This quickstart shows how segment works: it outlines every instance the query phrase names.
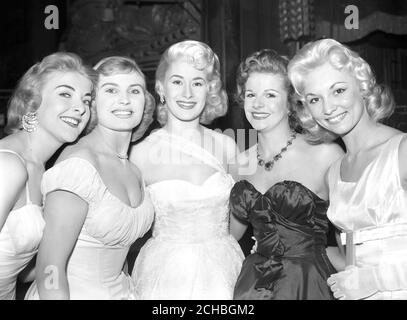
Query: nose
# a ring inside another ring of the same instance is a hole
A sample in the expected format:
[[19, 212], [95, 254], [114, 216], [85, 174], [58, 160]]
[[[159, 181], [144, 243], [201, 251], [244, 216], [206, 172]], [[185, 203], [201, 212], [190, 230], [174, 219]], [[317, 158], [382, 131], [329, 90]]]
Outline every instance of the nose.
[[188, 98], [192, 98], [192, 92], [191, 88], [189, 84], [185, 84], [183, 90], [183, 95], [184, 97], [190, 99]]
[[80, 114], [81, 116], [85, 114], [87, 109], [87, 107], [86, 107], [84, 102], [82, 100], [78, 100], [73, 107], [74, 111]]
[[130, 103], [129, 101], [128, 94], [126, 93], [124, 93], [120, 95], [119, 99], [119, 103], [123, 105], [126, 105]]
[[264, 107], [264, 103], [262, 97], [257, 97], [254, 102], [253, 104], [253, 108], [256, 109], [260, 109]]
[[337, 106], [335, 102], [330, 99], [325, 99], [323, 102], [323, 111], [325, 115], [331, 115], [337, 108]]

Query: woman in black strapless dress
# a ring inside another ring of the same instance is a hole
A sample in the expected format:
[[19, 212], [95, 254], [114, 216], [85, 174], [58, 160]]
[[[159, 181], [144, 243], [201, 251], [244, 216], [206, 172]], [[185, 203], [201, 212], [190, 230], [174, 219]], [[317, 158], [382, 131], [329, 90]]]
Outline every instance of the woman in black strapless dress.
[[[324, 177], [330, 165], [344, 153], [338, 145], [321, 141], [314, 141], [310, 144], [307, 136], [298, 125], [291, 106], [292, 88], [287, 77], [287, 68], [288, 60], [271, 50], [264, 49], [251, 55], [239, 66], [237, 82], [238, 86], [238, 96], [244, 107], [246, 117], [258, 134], [258, 143], [238, 156], [237, 165], [231, 168], [232, 173], [238, 181], [232, 189], [230, 199], [231, 219], [230, 223], [231, 233], [239, 240], [250, 223], [253, 228], [253, 233], [257, 242], [256, 252], [248, 256], [244, 262], [234, 290], [234, 299], [270, 299], [275, 300], [334, 299], [326, 282], [327, 278], [336, 271], [327, 255], [327, 248], [328, 221], [326, 214], [329, 203], [327, 199], [328, 191]], [[339, 251], [332, 250], [328, 252], [332, 261], [340, 255]]]

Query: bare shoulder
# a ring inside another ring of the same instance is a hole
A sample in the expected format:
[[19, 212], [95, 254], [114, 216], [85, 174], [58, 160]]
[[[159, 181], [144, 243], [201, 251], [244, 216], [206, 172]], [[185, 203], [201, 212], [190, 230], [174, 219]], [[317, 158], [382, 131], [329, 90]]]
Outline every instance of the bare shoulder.
[[399, 146], [399, 168], [400, 176], [402, 180], [402, 184], [407, 191], [407, 166], [405, 165], [407, 162], [407, 134], [404, 134]]
[[71, 158], [80, 158], [85, 160], [91, 163], [93, 166], [97, 166], [97, 157], [95, 151], [93, 151], [91, 147], [87, 144], [82, 141], [80, 141], [74, 145], [68, 146], [62, 151], [56, 162], [57, 163], [58, 163]]
[[230, 160], [236, 158], [236, 157], [239, 152], [239, 150], [235, 141], [232, 137], [224, 133], [220, 132], [220, 130], [213, 130], [207, 129], [207, 132], [209, 132], [223, 152], [226, 159]]
[[240, 170], [242, 169], [246, 169], [250, 167], [250, 163], [255, 159], [256, 159], [256, 148], [257, 147], [253, 146], [248, 149], [242, 152], [238, 153], [236, 157], [235, 156], [235, 161], [231, 161], [230, 165], [229, 166], [229, 173], [231, 174], [235, 181], [237, 181], [241, 179], [241, 171], [246, 172], [246, 170]]
[[22, 161], [17, 155], [10, 152], [0, 152], [0, 174], [5, 180], [9, 180], [7, 177], [13, 178], [11, 180], [22, 183], [26, 182], [28, 178], [28, 173], [25, 165]]
[[318, 158], [318, 162], [322, 165], [329, 167], [332, 163], [336, 161], [340, 158], [345, 154], [344, 150], [342, 149], [340, 145], [334, 142], [330, 142], [332, 143], [324, 143], [317, 145], [310, 146], [313, 153]]

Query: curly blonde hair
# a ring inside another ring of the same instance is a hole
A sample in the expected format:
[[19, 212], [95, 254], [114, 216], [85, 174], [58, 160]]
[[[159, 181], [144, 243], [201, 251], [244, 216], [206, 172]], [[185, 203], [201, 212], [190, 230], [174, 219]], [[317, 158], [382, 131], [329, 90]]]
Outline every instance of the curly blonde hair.
[[92, 83], [93, 91], [96, 83], [97, 76], [96, 72], [84, 64], [79, 56], [73, 53], [65, 52], [57, 52], [43, 58], [41, 61], [33, 65], [21, 78], [9, 101], [7, 119], [7, 125], [4, 131], [9, 134], [22, 130], [22, 119], [23, 115], [29, 112], [35, 112], [40, 107], [42, 100], [42, 90], [50, 75], [59, 72], [76, 72], [89, 79]]
[[[135, 61], [129, 57], [119, 56], [111, 56], [101, 60], [93, 67], [98, 73], [98, 75], [109, 76], [117, 74], [132, 73], [134, 72], [140, 75], [146, 84], [145, 76]], [[133, 130], [131, 141], [134, 142], [141, 139], [153, 121], [153, 116], [155, 108], [155, 102], [154, 97], [150, 94], [146, 88], [144, 88], [145, 102], [143, 116], [139, 125], [135, 128]], [[89, 132], [96, 126], [97, 118], [96, 109], [92, 107], [91, 118], [86, 131]]]
[[[156, 72], [156, 81], [155, 88], [158, 95], [163, 98], [163, 93], [160, 91], [165, 78], [165, 74], [172, 62], [177, 60], [182, 59], [193, 65], [196, 69], [205, 71], [209, 84], [209, 88], [204, 109], [200, 117], [200, 123], [205, 124], [210, 124], [215, 118], [220, 117], [226, 114], [228, 100], [226, 92], [222, 87], [220, 72], [220, 64], [217, 56], [207, 44], [193, 40], [186, 40], [177, 43], [169, 47], [163, 54], [158, 65]], [[164, 102], [157, 105], [157, 120], [163, 126], [167, 120], [168, 111]]]
[[394, 98], [389, 88], [383, 85], [377, 84], [376, 79], [372, 70], [368, 63], [355, 52], [344, 45], [332, 39], [322, 39], [307, 44], [293, 57], [288, 66], [288, 76], [292, 83], [301, 102], [296, 104], [297, 113], [304, 127], [315, 140], [329, 141], [335, 139], [337, 136], [321, 127], [313, 118], [307, 109], [305, 103], [304, 92], [305, 76], [314, 69], [328, 62], [335, 68], [339, 70], [346, 70], [355, 77], [359, 84], [360, 91], [364, 99], [367, 112], [371, 119], [377, 122], [381, 121], [389, 117], [393, 113], [395, 106]]

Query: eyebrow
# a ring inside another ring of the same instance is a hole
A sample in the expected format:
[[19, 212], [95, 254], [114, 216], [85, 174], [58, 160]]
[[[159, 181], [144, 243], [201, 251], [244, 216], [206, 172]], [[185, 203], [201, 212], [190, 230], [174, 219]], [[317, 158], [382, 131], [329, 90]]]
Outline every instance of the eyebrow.
[[68, 85], [60, 85], [54, 88], [57, 89], [63, 87], [67, 88], [73, 91], [74, 91], [76, 90], [72, 87]]
[[340, 81], [341, 82], [337, 82], [331, 85], [329, 89], [332, 89], [335, 85], [340, 84], [346, 84], [346, 82]]
[[[115, 83], [105, 83], [100, 87], [102, 88], [109, 85], [112, 86], [118, 87], [119, 85]], [[137, 86], [141, 87], [142, 89], [143, 87], [142, 85], [137, 83], [138, 84], [131, 84], [130, 87]]]

